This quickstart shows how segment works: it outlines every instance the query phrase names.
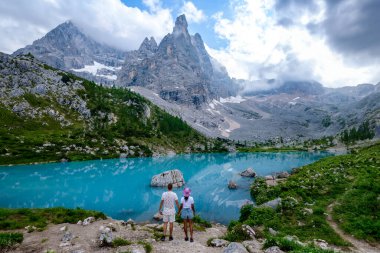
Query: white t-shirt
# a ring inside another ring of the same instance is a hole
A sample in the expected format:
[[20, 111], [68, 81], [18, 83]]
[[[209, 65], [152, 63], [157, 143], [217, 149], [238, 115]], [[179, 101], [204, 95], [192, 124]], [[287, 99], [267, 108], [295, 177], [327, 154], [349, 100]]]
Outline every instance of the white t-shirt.
[[186, 208], [191, 208], [191, 205], [195, 203], [194, 202], [193, 197], [189, 196], [188, 200], [186, 201], [184, 197], [181, 198], [181, 204], [183, 204], [183, 208], [185, 209]]
[[163, 215], [173, 215], [176, 213], [175, 208], [175, 201], [178, 200], [177, 194], [176, 193], [171, 191], [167, 191], [162, 194], [162, 196], [161, 200], [163, 200], [164, 201], [163, 206]]

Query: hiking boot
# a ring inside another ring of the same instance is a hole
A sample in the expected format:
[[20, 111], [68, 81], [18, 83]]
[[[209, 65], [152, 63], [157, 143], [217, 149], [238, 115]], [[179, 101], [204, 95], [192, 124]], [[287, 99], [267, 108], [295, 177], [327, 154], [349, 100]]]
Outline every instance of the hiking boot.
[[169, 241], [172, 241], [173, 239], [173, 237], [171, 235], [169, 238]]
[[162, 236], [161, 239], [161, 241], [165, 241], [165, 236]]
[[193, 238], [190, 238], [190, 242], [194, 242]]
[[185, 237], [184, 240], [187, 241], [190, 239], [187, 237]]

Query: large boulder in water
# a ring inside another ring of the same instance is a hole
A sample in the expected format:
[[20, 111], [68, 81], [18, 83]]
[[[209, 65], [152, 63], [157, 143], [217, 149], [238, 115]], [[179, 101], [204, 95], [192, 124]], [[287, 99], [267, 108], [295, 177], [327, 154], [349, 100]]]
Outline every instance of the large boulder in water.
[[256, 176], [256, 172], [252, 169], [254, 168], [248, 168], [239, 174], [244, 177], [254, 177]]
[[174, 170], [166, 171], [157, 175], [153, 176], [151, 182], [151, 186], [156, 187], [167, 187], [168, 184], [171, 183], [173, 184], [173, 187], [180, 187], [184, 185], [185, 183], [185, 181], [183, 175], [181, 171], [177, 169]]

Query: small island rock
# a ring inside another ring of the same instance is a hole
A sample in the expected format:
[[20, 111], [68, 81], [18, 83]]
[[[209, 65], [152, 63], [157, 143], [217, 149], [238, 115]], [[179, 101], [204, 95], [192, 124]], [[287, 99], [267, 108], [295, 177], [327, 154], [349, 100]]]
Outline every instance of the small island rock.
[[180, 187], [184, 185], [185, 183], [185, 181], [183, 175], [181, 171], [177, 169], [174, 170], [166, 171], [157, 175], [153, 176], [151, 182], [151, 186], [156, 187], [165, 187], [170, 183], [174, 184], [173, 185], [173, 187]]
[[242, 176], [245, 177], [254, 177], [256, 176], [256, 172], [251, 168], [248, 168], [239, 174]]
[[228, 188], [231, 189], [237, 189], [237, 185], [234, 181], [230, 180], [228, 184]]

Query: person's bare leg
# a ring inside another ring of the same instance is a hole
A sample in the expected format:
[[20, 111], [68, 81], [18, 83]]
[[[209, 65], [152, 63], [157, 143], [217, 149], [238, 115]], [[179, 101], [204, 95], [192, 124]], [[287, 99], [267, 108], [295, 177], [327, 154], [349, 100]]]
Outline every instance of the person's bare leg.
[[188, 238], [187, 225], [187, 221], [185, 218], [184, 222], [184, 226], [185, 238]]
[[193, 221], [191, 220], [189, 220], [190, 235], [190, 238], [193, 239]]
[[164, 222], [163, 227], [163, 232], [164, 236], [166, 236], [167, 224], [167, 222]]
[[170, 222], [170, 237], [172, 237], [173, 227], [173, 222]]

